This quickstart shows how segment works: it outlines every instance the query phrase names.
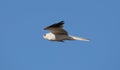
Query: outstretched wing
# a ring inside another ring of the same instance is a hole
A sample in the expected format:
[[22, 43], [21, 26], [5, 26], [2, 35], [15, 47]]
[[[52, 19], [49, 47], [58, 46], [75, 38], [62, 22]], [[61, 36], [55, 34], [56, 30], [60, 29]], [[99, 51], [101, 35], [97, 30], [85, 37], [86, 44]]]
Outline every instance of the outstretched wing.
[[68, 35], [68, 32], [65, 30], [63, 28], [64, 21], [59, 21], [61, 22], [56, 23], [45, 28], [43, 29], [46, 30], [50, 30], [53, 34], [58, 35]]

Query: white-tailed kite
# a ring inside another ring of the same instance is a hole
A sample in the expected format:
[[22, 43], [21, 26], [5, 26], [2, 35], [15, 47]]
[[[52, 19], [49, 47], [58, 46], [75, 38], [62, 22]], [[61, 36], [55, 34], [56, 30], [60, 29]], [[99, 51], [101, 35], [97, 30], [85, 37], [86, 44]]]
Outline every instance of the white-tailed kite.
[[64, 21], [59, 21], [61, 22], [56, 23], [45, 28], [43, 29], [45, 30], [49, 30], [50, 32], [51, 33], [44, 34], [43, 37], [45, 39], [52, 41], [64, 42], [64, 40], [78, 40], [85, 41], [89, 41], [89, 39], [80, 37], [72, 36], [71, 37], [65, 29], [63, 29], [63, 27]]

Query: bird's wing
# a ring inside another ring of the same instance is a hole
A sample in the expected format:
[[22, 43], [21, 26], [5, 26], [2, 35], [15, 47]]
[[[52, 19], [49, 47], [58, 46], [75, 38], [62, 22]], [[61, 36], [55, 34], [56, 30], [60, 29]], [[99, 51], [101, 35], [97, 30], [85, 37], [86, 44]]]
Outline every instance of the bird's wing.
[[53, 34], [58, 35], [68, 35], [68, 32], [65, 30], [63, 28], [64, 21], [63, 21], [56, 23], [49, 26], [43, 29], [46, 30], [50, 30]]

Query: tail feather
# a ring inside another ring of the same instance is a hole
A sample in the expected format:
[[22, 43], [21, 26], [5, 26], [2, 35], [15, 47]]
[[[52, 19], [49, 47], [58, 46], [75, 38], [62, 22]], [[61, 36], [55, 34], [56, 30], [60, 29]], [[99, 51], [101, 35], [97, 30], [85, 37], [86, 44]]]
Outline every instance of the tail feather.
[[91, 41], [89, 39], [80, 37], [72, 36], [70, 36], [71, 40], [76, 40], [87, 41]]

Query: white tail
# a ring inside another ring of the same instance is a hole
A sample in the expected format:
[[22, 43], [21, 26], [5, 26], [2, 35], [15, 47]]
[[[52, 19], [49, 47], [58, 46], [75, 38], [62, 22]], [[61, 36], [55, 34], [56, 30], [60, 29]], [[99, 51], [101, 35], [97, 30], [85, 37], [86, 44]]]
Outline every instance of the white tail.
[[80, 37], [72, 36], [70, 36], [71, 40], [76, 40], [87, 41], [91, 41], [89, 39]]

